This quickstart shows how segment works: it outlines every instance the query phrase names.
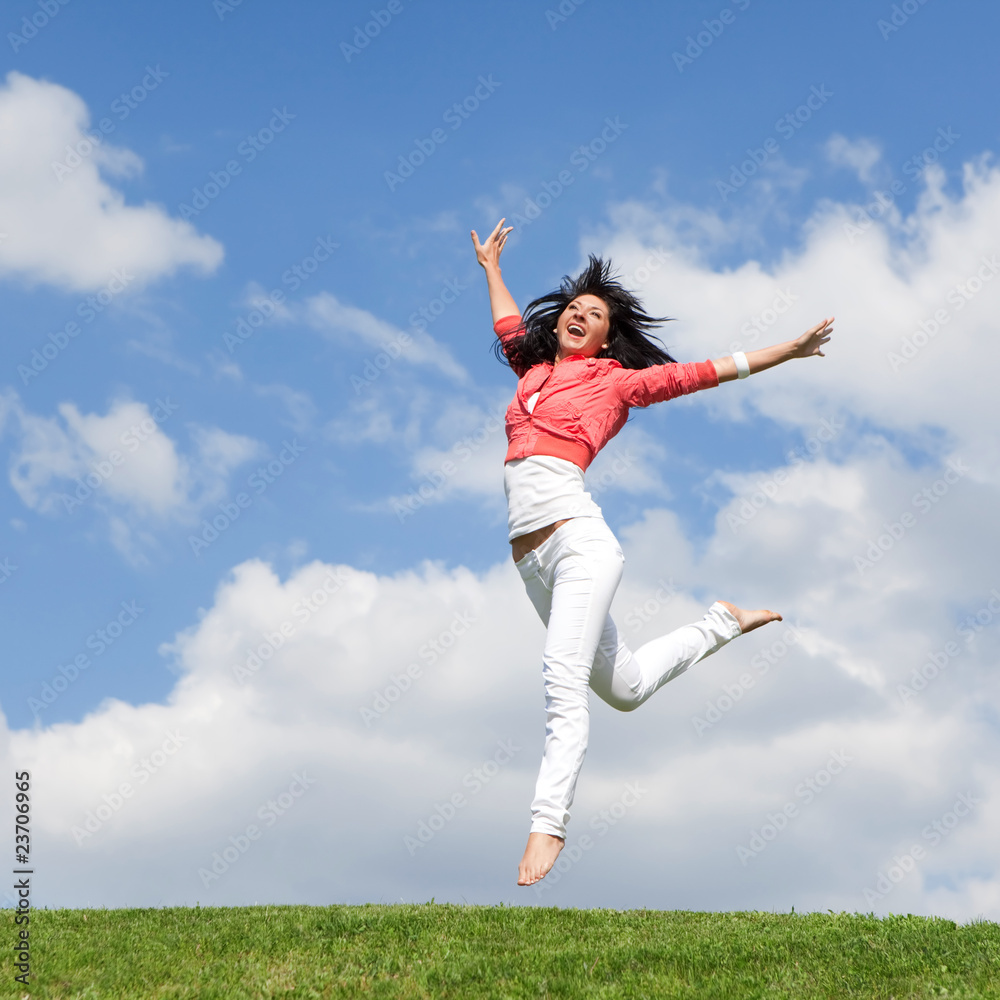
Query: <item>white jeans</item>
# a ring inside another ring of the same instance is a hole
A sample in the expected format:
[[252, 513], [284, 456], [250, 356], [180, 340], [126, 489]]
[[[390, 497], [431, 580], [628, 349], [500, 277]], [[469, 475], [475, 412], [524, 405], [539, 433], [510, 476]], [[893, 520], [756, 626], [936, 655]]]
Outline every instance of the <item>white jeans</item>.
[[623, 572], [624, 558], [620, 545], [602, 517], [571, 518], [542, 543], [516, 563], [529, 597], [547, 629], [543, 658], [543, 673], [547, 717], [544, 753], [532, 805], [531, 831], [565, 837], [578, 776], [587, 748], [589, 729], [589, 686], [608, 704], [621, 711], [631, 711], [643, 703], [660, 687], [740, 634], [740, 625], [728, 609], [716, 602], [700, 622], [683, 626], [632, 651], [620, 636], [608, 612]]

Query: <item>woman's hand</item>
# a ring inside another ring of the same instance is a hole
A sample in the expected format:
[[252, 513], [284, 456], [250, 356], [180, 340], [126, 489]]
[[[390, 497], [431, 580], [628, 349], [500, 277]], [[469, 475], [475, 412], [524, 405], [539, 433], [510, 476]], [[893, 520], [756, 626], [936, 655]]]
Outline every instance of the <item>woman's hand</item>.
[[514, 227], [502, 228], [505, 219], [501, 219], [484, 244], [480, 243], [476, 231], [472, 230], [471, 235], [479, 264], [485, 269], [494, 324], [502, 318], [512, 315], [520, 315], [516, 304], [503, 282], [499, 266], [499, 257], [507, 237]]
[[[745, 356], [751, 374], [766, 370], [793, 358], [803, 358], [813, 356], [825, 356], [821, 348], [830, 340], [834, 316], [822, 321], [795, 340], [748, 352]], [[713, 361], [720, 383], [738, 378], [736, 365], [732, 355]]]
[[501, 219], [484, 244], [480, 243], [476, 231], [472, 230], [471, 235], [479, 264], [487, 269], [491, 266], [499, 268], [499, 258], [507, 237], [514, 227], [501, 228], [505, 219]]
[[821, 357], [825, 356], [821, 349], [829, 340], [832, 333], [834, 316], [822, 321], [807, 331], [794, 341], [790, 357], [801, 358], [817, 355]]

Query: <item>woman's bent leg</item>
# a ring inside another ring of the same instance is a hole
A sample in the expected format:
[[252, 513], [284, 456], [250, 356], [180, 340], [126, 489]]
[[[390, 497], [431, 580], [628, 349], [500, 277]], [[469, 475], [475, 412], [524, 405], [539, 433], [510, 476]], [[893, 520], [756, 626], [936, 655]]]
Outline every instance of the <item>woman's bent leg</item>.
[[630, 711], [642, 704], [658, 689], [694, 664], [717, 650], [741, 633], [738, 621], [721, 603], [715, 602], [700, 622], [683, 626], [632, 651], [621, 637], [610, 615], [606, 619], [595, 658], [590, 685], [601, 699], [619, 710]]

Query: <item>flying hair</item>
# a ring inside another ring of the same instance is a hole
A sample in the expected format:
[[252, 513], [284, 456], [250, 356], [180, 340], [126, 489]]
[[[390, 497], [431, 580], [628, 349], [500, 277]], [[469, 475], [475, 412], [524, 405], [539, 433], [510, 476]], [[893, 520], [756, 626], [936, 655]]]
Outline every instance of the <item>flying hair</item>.
[[529, 303], [522, 317], [523, 333], [508, 341], [505, 349], [498, 338], [493, 346], [497, 359], [506, 364], [526, 368], [542, 362], [553, 363], [559, 348], [556, 327], [559, 316], [576, 297], [586, 294], [597, 296], [607, 304], [609, 315], [608, 347], [597, 353], [597, 358], [614, 358], [625, 368], [640, 369], [676, 361], [669, 353], [650, 339], [650, 331], [673, 318], [649, 316], [635, 295], [623, 287], [617, 277], [611, 275], [612, 263], [590, 253], [588, 267], [577, 277], [564, 276], [559, 289], [535, 299]]

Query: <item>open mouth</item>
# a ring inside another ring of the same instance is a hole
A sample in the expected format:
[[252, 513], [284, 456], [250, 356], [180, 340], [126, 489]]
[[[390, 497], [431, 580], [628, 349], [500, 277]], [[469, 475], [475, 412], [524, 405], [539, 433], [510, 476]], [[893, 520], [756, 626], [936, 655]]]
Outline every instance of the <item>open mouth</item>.
[[584, 337], [585, 335], [583, 328], [576, 324], [572, 324], [567, 327], [567, 332], [572, 335], [579, 337]]

